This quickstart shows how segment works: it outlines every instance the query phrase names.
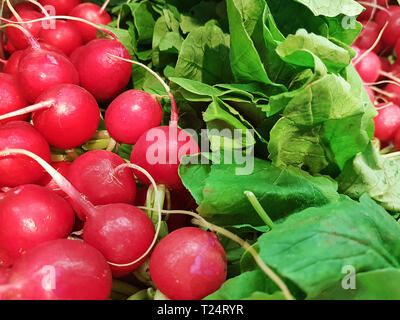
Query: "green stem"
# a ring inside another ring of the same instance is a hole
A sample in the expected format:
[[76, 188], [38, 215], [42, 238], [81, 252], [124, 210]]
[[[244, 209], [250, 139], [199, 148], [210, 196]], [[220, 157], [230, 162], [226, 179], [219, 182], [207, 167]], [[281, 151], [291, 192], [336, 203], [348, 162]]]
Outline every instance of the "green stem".
[[255, 210], [260, 217], [266, 224], [270, 229], [273, 229], [274, 228], [274, 224], [272, 220], [268, 215], [261, 205], [256, 197], [253, 192], [249, 191], [245, 191], [244, 193]]

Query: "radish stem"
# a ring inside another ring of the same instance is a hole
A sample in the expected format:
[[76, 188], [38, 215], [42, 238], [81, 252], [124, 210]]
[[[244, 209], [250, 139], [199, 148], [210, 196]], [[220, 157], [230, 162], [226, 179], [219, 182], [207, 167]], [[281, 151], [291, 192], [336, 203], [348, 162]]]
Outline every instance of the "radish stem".
[[52, 106], [53, 102], [51, 101], [44, 101], [46, 102], [41, 102], [37, 104], [26, 107], [0, 116], [0, 121], [3, 120], [17, 116], [23, 115], [37, 111], [50, 108]]
[[274, 228], [274, 224], [273, 222], [261, 205], [257, 198], [256, 197], [253, 192], [249, 191], [245, 191], [244, 193], [255, 210], [260, 217], [266, 224], [270, 229], [273, 229]]

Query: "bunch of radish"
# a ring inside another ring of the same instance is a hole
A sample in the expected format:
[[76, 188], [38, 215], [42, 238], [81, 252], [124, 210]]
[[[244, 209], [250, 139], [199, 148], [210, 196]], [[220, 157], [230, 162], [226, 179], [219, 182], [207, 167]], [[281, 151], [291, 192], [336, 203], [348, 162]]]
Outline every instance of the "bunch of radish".
[[375, 138], [380, 142], [380, 146], [387, 151], [400, 151], [400, 60], [400, 6], [397, 1], [381, 0], [370, 0], [366, 1], [358, 1], [365, 7], [365, 11], [357, 18], [363, 25], [361, 33], [352, 46], [356, 52], [356, 56], [353, 60], [353, 64], [364, 82], [366, 90], [372, 102], [377, 109], [378, 115], [374, 120], [375, 124]]
[[[0, 75], [0, 218], [0, 299], [109, 299], [113, 279], [130, 275], [145, 263], [150, 263], [150, 275], [153, 285], [170, 299], [201, 299], [217, 290], [226, 279], [226, 254], [215, 233], [183, 224], [160, 240], [165, 193], [177, 194], [186, 192], [177, 172], [182, 156], [200, 153], [197, 142], [178, 126], [178, 108], [168, 86], [160, 77], [145, 66], [165, 87], [171, 103], [171, 119], [169, 124], [162, 125], [163, 109], [157, 97], [143, 91], [128, 89], [132, 71], [132, 57], [115, 35], [103, 27], [113, 20], [106, 10], [108, 0], [102, 7], [77, 0], [39, 0], [22, 2], [13, 7], [10, 1], [5, 1], [12, 15], [1, 18], [6, 36], [3, 46], [8, 52], [8, 59], [2, 61], [3, 71]], [[98, 134], [102, 116], [107, 130], [105, 134], [114, 145], [106, 150], [92, 150], [71, 158], [58, 159], [60, 151], [67, 153], [91, 141]], [[137, 193], [140, 189], [154, 196], [153, 208], [141, 209], [134, 205], [141, 204]], [[133, 149], [129, 163], [118, 155], [118, 144], [132, 145]], [[154, 153], [168, 161], [160, 163], [153, 161]], [[109, 36], [96, 39], [97, 29], [101, 30]]]

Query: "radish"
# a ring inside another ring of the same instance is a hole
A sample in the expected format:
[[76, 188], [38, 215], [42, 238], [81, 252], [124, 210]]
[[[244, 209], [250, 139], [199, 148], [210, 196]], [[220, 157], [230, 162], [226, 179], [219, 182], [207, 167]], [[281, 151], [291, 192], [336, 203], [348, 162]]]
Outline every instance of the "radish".
[[[69, 14], [71, 16], [83, 19], [96, 24], [108, 25], [112, 20], [111, 16], [102, 8], [92, 3], [82, 3], [74, 8]], [[92, 40], [96, 39], [97, 32], [95, 28], [82, 22], [74, 21], [74, 23], [80, 31], [84, 42], [87, 43]]]
[[399, 57], [400, 57], [400, 38], [396, 43], [395, 48], [396, 56]]
[[[161, 223], [161, 214], [160, 201], [157, 200], [159, 216], [156, 232], [152, 222], [145, 212], [129, 204], [110, 204], [96, 207], [74, 188], [72, 184], [49, 164], [45, 161], [33, 153], [25, 150], [17, 149], [8, 149], [0, 153], [0, 156], [15, 154], [24, 155], [32, 158], [44, 168], [52, 177], [59, 186], [62, 191], [64, 191], [86, 216], [83, 234], [84, 241], [94, 246], [102, 252], [112, 267], [113, 273], [116, 277], [128, 274], [137, 268], [144, 260], [150, 252], [157, 239]], [[156, 199], [158, 199], [158, 189], [153, 179], [149, 176], [156, 191]], [[115, 169], [117, 173], [122, 165]], [[135, 169], [145, 171], [136, 166]]]
[[[111, 54], [112, 57], [138, 65], [145, 69], [149, 72], [161, 83], [168, 94], [171, 102], [171, 118], [169, 126], [155, 127], [142, 134], [136, 143], [130, 157], [131, 163], [142, 168], [152, 176], [157, 184], [162, 184], [172, 190], [178, 190], [184, 187], [178, 173], [178, 170], [182, 157], [186, 155], [196, 154], [200, 152], [197, 141], [184, 131], [178, 128], [178, 122], [179, 116], [175, 99], [172, 94], [170, 89], [159, 75], [146, 66], [139, 62], [122, 58]], [[149, 179], [140, 172], [135, 171], [135, 174], [140, 181], [146, 184], [150, 183]]]
[[38, 36], [39, 40], [49, 44], [59, 49], [69, 56], [75, 49], [83, 45], [83, 41], [81, 35], [79, 31], [73, 23], [68, 21], [59, 20], [55, 22], [55, 28], [42, 29]]
[[83, 2], [80, 0], [39, 0], [39, 3], [43, 6], [49, 6], [54, 7], [56, 15], [67, 15], [77, 6]]
[[[8, 148], [22, 148], [28, 150], [44, 159], [45, 161], [49, 162], [51, 157], [49, 145], [42, 135], [29, 123], [21, 121], [13, 121], [0, 126], [0, 150], [4, 150]], [[10, 187], [14, 187], [25, 184], [34, 183], [38, 181], [44, 176], [44, 172], [40, 165], [23, 155], [8, 155], [0, 159], [0, 185]]]
[[44, 242], [57, 239], [66, 238], [72, 231], [74, 225], [75, 215], [69, 203], [61, 197], [48, 189], [37, 185], [23, 185], [10, 190], [5, 195], [0, 203], [0, 247], [4, 248], [12, 258], [18, 258], [27, 251]]
[[353, 59], [353, 64], [363, 81], [367, 83], [373, 83], [377, 81], [381, 73], [381, 69], [382, 67], [381, 62], [378, 56], [372, 51], [367, 53], [366, 51], [360, 49], [360, 56]]
[[143, 133], [152, 128], [159, 126], [161, 123], [163, 115], [163, 111], [161, 105], [154, 96], [148, 93], [140, 90], [129, 90], [117, 97], [108, 107], [105, 114], [105, 125], [111, 137], [117, 141], [125, 144], [134, 145]]
[[17, 78], [22, 90], [23, 90], [29, 103], [33, 103], [41, 94], [59, 84], [79, 84], [79, 76], [77, 71], [69, 59], [62, 55], [53, 51], [44, 50], [39, 47], [33, 47], [25, 52], [25, 56], [21, 58], [18, 69]]
[[119, 41], [110, 39], [97, 39], [92, 41], [82, 48], [74, 59], [74, 64], [79, 73], [81, 86], [93, 94], [99, 102], [109, 102], [121, 93], [129, 83], [132, 72], [132, 65], [129, 63], [117, 59], [109, 55], [114, 55], [122, 58], [129, 59], [130, 55], [126, 49]]
[[[24, 33], [14, 28], [7, 28], [6, 33], [8, 38], [10, 42], [15, 48], [19, 50], [28, 48], [31, 44]], [[27, 21], [39, 19], [45, 16], [39, 12], [31, 10], [23, 10], [19, 14], [23, 21]], [[40, 32], [42, 28], [42, 24], [39, 22], [34, 22], [32, 23], [28, 23], [24, 24], [24, 28], [31, 34], [33, 38], [38, 38]], [[14, 15], [6, 22], [14, 23], [19, 21]]]
[[400, 84], [394, 83], [388, 83], [384, 89], [385, 94], [385, 98], [389, 101], [392, 102], [397, 105], [400, 105]]
[[[363, 28], [359, 36], [354, 43], [354, 46], [356, 46], [361, 49], [365, 49], [366, 50], [373, 46], [376, 40], [379, 36], [380, 30], [381, 29], [378, 24], [372, 21], [364, 21], [363, 24]], [[382, 45], [380, 41], [379, 44], [375, 46], [376, 47], [372, 50], [376, 53], [380, 52]]]
[[392, 103], [388, 103], [382, 104], [377, 105], [378, 116], [374, 118], [375, 127], [375, 131], [374, 133], [375, 137], [384, 142], [389, 142], [394, 139], [395, 135], [399, 130], [400, 126], [400, 108], [396, 105]]
[[[21, 90], [15, 77], [11, 75], [4, 73], [0, 73], [0, 115], [3, 115], [26, 107], [28, 104], [24, 97], [22, 90]], [[0, 120], [0, 124], [3, 124], [7, 122], [19, 120], [28, 120], [28, 115], [22, 115], [14, 117], [1, 121]]]
[[77, 147], [88, 141], [96, 133], [100, 120], [100, 111], [97, 103], [93, 96], [84, 89], [78, 86], [70, 84], [56, 86], [47, 91], [36, 100], [36, 104], [46, 104], [51, 103], [50, 107], [43, 110], [39, 110], [33, 113], [32, 120], [35, 127], [46, 139], [52, 146], [63, 149], [68, 149]]
[[24, 1], [14, 5], [14, 10], [19, 14], [24, 11], [34, 11], [38, 12], [38, 7], [36, 6], [32, 3]]
[[400, 6], [396, 5], [391, 5], [385, 10], [378, 10], [377, 12], [374, 20], [379, 26], [381, 28], [388, 22], [390, 18], [395, 12], [400, 11]]
[[397, 41], [400, 37], [400, 11], [396, 9], [390, 16], [388, 20], [388, 24], [386, 29], [383, 33], [382, 37], [382, 41], [391, 48], [395, 48], [394, 47]]
[[[388, 0], [367, 0], [363, 1], [359, 1], [357, 2], [362, 2], [361, 4], [367, 9], [361, 13], [358, 17], [359, 22], [360, 21], [369, 20], [373, 18], [378, 11], [378, 9], [374, 6], [386, 7], [387, 5]], [[367, 5], [370, 3], [372, 5]]]
[[[11, 267], [14, 262], [14, 260], [8, 253], [4, 248], [0, 247], [0, 279], [1, 277], [1, 270], [3, 270], [6, 268], [7, 268]], [[2, 280], [0, 280], [0, 285], [2, 282]]]
[[[36, 183], [39, 185], [45, 187], [51, 190], [57, 194], [65, 198], [69, 197], [62, 191], [54, 180], [50, 175], [46, 174], [41, 180]], [[58, 161], [60, 162], [52, 162], [51, 164], [55, 170], [56, 170], [61, 174], [66, 177], [70, 168], [72, 164], [72, 162], [62, 161]]]
[[375, 105], [375, 95], [373, 91], [369, 86], [365, 85], [364, 86], [365, 90], [366, 90], [369, 97], [373, 105], [374, 103]]
[[3, 72], [12, 75], [16, 75], [18, 71], [18, 68], [21, 57], [24, 55], [24, 51], [22, 50], [18, 50], [14, 52], [13, 52], [9, 58], [6, 62], [3, 69]]
[[46, 242], [41, 244], [29, 251], [23, 256], [17, 260], [12, 268], [9, 280], [7, 285], [0, 288], [3, 292], [3, 299], [10, 300], [103, 300], [108, 299], [111, 292], [112, 279], [110, 269], [101, 253], [97, 250], [88, 244], [80, 241], [64, 239], [59, 239]]
[[165, 295], [170, 299], [175, 300], [200, 300], [219, 289], [221, 285], [225, 282], [227, 274], [227, 261], [226, 254], [216, 235], [213, 233], [192, 227], [186, 227], [174, 231], [161, 240], [152, 253], [150, 260], [150, 276], [155, 286]]
[[[94, 150], [86, 153], [77, 158], [71, 165], [66, 176], [67, 178], [77, 190], [84, 194], [89, 201], [94, 205], [105, 205], [113, 203], [121, 203], [134, 204], [136, 193], [136, 183], [132, 172], [128, 169], [122, 170], [115, 174], [114, 170], [119, 166], [127, 162], [117, 155], [111, 152], [103, 150]], [[79, 218], [84, 219], [84, 217], [81, 213]]]

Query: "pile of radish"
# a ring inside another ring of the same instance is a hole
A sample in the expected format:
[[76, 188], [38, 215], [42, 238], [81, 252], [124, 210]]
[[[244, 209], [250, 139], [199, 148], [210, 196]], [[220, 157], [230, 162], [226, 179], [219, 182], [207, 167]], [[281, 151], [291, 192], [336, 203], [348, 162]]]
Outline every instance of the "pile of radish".
[[369, 0], [367, 1], [359, 1], [366, 9], [357, 19], [362, 23], [363, 28], [358, 38], [352, 45], [356, 52], [356, 56], [353, 60], [353, 64], [364, 82], [366, 90], [372, 102], [375, 106], [378, 112], [378, 116], [374, 119], [375, 125], [375, 137], [384, 151], [382, 152], [400, 151], [400, 6], [397, 1], [383, 0]]
[[[165, 220], [162, 211], [167, 193], [186, 193], [177, 171], [182, 156], [199, 152], [198, 142], [178, 127], [178, 113], [176, 103], [166, 84], [159, 79], [166, 88], [171, 102], [171, 122], [162, 126], [163, 110], [157, 96], [138, 90], [130, 90], [128, 85], [132, 74], [131, 56], [115, 35], [101, 27], [113, 21], [106, 10], [107, 0], [103, 7], [77, 0], [39, 0], [21, 2], [14, 7], [10, 1], [4, 1], [12, 15], [2, 18], [5, 33], [3, 47], [7, 52], [7, 60], [3, 60], [0, 80], [0, 299], [110, 299], [113, 283], [147, 264], [152, 285], [169, 299], [201, 299], [219, 289], [226, 279], [226, 255], [215, 233], [184, 224], [171, 227], [168, 235], [160, 236], [161, 225]], [[108, 150], [91, 150], [83, 154], [74, 154], [74, 150], [101, 135], [108, 137], [110, 144]], [[157, 142], [157, 153], [175, 161], [155, 164], [148, 156], [156, 140], [151, 139], [161, 134], [166, 138]], [[118, 155], [118, 147], [121, 143], [134, 146], [129, 163]], [[155, 196], [152, 210], [138, 208], [146, 197], [139, 197], [139, 192]], [[388, 94], [376, 98], [389, 100], [397, 86], [384, 89]], [[97, 29], [107, 33], [108, 37], [96, 38]], [[107, 131], [98, 129], [103, 117]], [[397, 112], [387, 107], [388, 117]]]

